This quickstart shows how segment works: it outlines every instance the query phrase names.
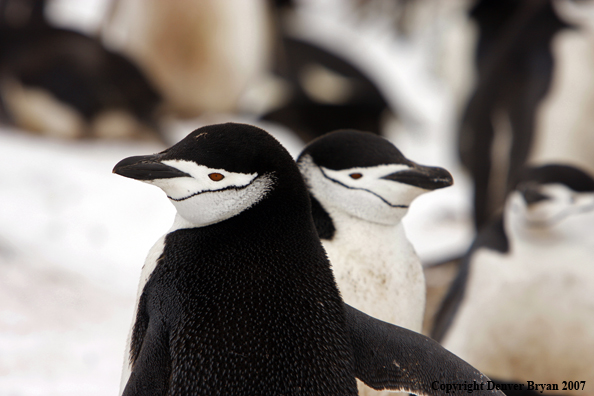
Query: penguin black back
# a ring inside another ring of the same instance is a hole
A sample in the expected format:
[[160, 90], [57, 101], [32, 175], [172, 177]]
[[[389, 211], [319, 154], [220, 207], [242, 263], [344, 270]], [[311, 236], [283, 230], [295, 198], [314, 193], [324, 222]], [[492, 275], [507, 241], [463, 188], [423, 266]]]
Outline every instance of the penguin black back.
[[[162, 161], [189, 161], [214, 169], [253, 174], [270, 181], [264, 196], [253, 205], [235, 216], [206, 226], [179, 229], [166, 235], [164, 250], [141, 295], [131, 345], [132, 373], [123, 395], [166, 394], [244, 395], [264, 394], [357, 395], [352, 365], [352, 353], [347, 334], [342, 302], [328, 263], [313, 224], [306, 190], [296, 165], [288, 153], [266, 132], [247, 125], [225, 124], [200, 128], [172, 148], [152, 157], [152, 162], [139, 157], [123, 160], [113, 171], [126, 175], [125, 167], [144, 166], [154, 167]], [[204, 194], [219, 194], [212, 190]]]

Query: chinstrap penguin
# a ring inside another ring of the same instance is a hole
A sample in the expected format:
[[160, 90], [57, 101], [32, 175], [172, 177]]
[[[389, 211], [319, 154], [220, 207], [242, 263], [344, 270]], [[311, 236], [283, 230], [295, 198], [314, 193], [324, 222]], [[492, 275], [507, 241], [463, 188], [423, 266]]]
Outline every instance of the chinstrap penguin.
[[162, 97], [148, 76], [129, 58], [105, 47], [99, 39], [71, 30], [52, 26], [45, 18], [50, 1], [44, 0], [1, 0], [0, 5], [0, 122], [53, 136], [73, 138], [92, 137], [118, 138], [127, 137], [157, 137], [163, 139], [159, 122], [162, 111]]
[[570, 378], [587, 382], [582, 394], [593, 395], [594, 391], [587, 383], [594, 383], [594, 293], [594, 261], [594, 181], [589, 175], [571, 166], [551, 164], [539, 167], [526, 168], [520, 175], [518, 183], [508, 197], [503, 215], [481, 231], [463, 261], [462, 266], [436, 317], [432, 337], [441, 341], [445, 347], [489, 375], [501, 380], [530, 381], [547, 384], [559, 384], [560, 393], [572, 393], [561, 389], [562, 383]]
[[[449, 186], [453, 182], [450, 174], [443, 168], [421, 166], [405, 158], [397, 148], [387, 140], [374, 134], [352, 130], [342, 130], [327, 134], [315, 140], [306, 147], [298, 159], [298, 164], [310, 191], [314, 220], [324, 247], [328, 254], [343, 299], [354, 307], [376, 318], [421, 333], [425, 307], [426, 289], [422, 265], [406, 235], [401, 220], [416, 197], [428, 191]], [[363, 385], [359, 384], [360, 393], [374, 393]]]
[[303, 151], [297, 161], [310, 192], [314, 221], [325, 249], [333, 266], [333, 271], [343, 298], [346, 302], [376, 318], [419, 332], [421, 331], [425, 302], [425, 283], [421, 263], [405, 234], [401, 220], [416, 197], [431, 190], [446, 187], [452, 184], [452, 177], [444, 168], [420, 166], [409, 160], [389, 141], [374, 134], [350, 130], [344, 130], [330, 133], [310, 143]]
[[431, 383], [487, 382], [488, 378], [426, 337], [370, 317], [343, 303], [313, 222], [307, 190], [295, 162], [284, 148], [266, 132], [253, 126], [229, 123], [200, 128], [172, 147], [158, 154], [125, 158], [114, 167], [115, 173], [155, 185], [162, 188], [178, 211], [171, 229], [152, 249], [143, 268], [135, 317], [129, 341], [123, 377], [123, 395], [357, 395], [355, 377], [378, 389], [387, 388], [431, 395], [443, 394]]

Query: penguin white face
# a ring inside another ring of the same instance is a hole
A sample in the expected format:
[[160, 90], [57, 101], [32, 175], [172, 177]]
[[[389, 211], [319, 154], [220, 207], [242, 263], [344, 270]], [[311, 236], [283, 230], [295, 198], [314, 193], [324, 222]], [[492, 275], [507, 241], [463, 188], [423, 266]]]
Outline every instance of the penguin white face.
[[176, 208], [180, 216], [196, 226], [204, 226], [225, 220], [242, 212], [261, 200], [272, 187], [272, 179], [266, 175], [260, 177], [255, 173], [248, 174], [232, 172], [221, 169], [215, 169], [189, 161], [177, 160], [163, 160], [163, 164], [179, 170], [190, 176], [149, 180], [145, 182], [161, 187]]
[[558, 165], [553, 164], [540, 167], [525, 169], [514, 191], [509, 194], [506, 204], [505, 215], [505, 222], [509, 228], [509, 232], [518, 237], [534, 237], [544, 241], [553, 238], [582, 238], [581, 234], [591, 235], [594, 222], [594, 181], [590, 176], [578, 169], [565, 165]]
[[400, 173], [405, 176], [412, 169], [405, 165], [398, 164], [380, 165], [373, 167], [358, 167], [339, 170], [335, 170], [315, 165], [310, 156], [299, 161], [300, 168], [312, 195], [328, 210], [341, 210], [351, 215], [368, 221], [386, 225], [398, 223], [406, 212], [410, 204], [415, 198], [429, 190], [392, 180]]
[[359, 167], [341, 170], [334, 170], [322, 167], [319, 168], [325, 179], [331, 182], [334, 187], [339, 186], [351, 190], [358, 190], [369, 193], [360, 195], [369, 198], [375, 196], [389, 207], [400, 208], [407, 208], [410, 203], [418, 196], [428, 191], [419, 187], [392, 181], [397, 178], [398, 174], [403, 174], [411, 171], [411, 167], [399, 164], [390, 164], [388, 165], [379, 165], [375, 167]]
[[297, 161], [311, 193], [328, 212], [341, 211], [370, 222], [388, 225], [397, 224], [407, 211], [409, 206], [416, 197], [428, 191], [452, 185], [452, 176], [443, 168], [421, 166], [407, 159], [388, 141], [376, 135], [354, 131], [339, 131], [325, 135], [308, 145]]
[[[162, 189], [175, 207], [179, 216], [187, 222], [187, 227], [201, 227], [220, 222], [230, 218], [250, 208], [266, 197], [273, 188], [276, 180], [272, 169], [266, 169], [267, 159], [249, 146], [239, 153], [245, 144], [225, 139], [237, 139], [236, 135], [214, 134], [210, 140], [204, 134], [194, 132], [175, 146], [158, 154], [126, 158], [115, 166], [114, 173], [139, 180], [156, 186]], [[234, 160], [229, 160], [227, 154], [231, 149], [235, 153]]]
[[562, 184], [547, 184], [545, 185], [535, 185], [527, 187], [522, 191], [514, 191], [510, 194], [509, 201], [510, 209], [514, 216], [526, 228], [551, 227], [569, 217], [574, 215], [586, 213], [594, 210], [594, 193], [581, 192], [577, 192]]

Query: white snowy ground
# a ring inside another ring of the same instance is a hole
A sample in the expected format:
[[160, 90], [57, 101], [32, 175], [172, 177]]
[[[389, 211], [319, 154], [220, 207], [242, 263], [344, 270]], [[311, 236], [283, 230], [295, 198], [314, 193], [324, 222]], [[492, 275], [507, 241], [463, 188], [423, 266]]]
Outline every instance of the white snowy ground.
[[118, 145], [93, 141], [83, 142], [56, 141], [7, 130], [0, 130], [0, 351], [0, 395], [104, 395], [117, 393], [125, 339], [131, 319], [137, 282], [144, 257], [154, 241], [170, 226], [174, 210], [159, 191], [141, 183], [134, 183], [110, 173], [113, 165], [126, 156], [161, 151], [161, 146], [143, 144]]

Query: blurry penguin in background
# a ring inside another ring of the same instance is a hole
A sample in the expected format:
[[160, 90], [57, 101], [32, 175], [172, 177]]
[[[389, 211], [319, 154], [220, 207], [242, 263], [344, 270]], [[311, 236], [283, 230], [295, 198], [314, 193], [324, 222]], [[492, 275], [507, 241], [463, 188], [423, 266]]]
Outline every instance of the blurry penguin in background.
[[[462, 163], [469, 171], [474, 183], [474, 211], [475, 227], [480, 228], [503, 203], [506, 191], [514, 184], [517, 173], [527, 160], [533, 141], [536, 111], [549, 89], [554, 65], [551, 43], [557, 33], [570, 26], [557, 16], [552, 0], [479, 0], [469, 14], [478, 24], [479, 36], [476, 54], [478, 77], [476, 85], [464, 111], [459, 134], [459, 152]], [[501, 154], [502, 149], [497, 147], [504, 144], [506, 127], [511, 131], [509, 153]]]
[[[552, 164], [528, 169], [520, 173], [514, 190], [509, 194], [503, 214], [499, 219], [482, 229], [464, 260], [459, 273], [441, 306], [431, 335], [448, 349], [497, 380], [559, 384], [570, 379], [594, 383], [594, 274], [594, 181], [591, 176], [572, 166]], [[582, 394], [593, 395], [592, 387], [586, 386]]]
[[1, 0], [0, 5], [0, 93], [2, 100], [1, 117], [3, 122], [22, 128], [60, 137], [141, 137], [158, 133], [157, 112], [161, 100], [159, 94], [137, 66], [121, 55], [106, 49], [98, 40], [73, 31], [49, 26], [44, 17], [45, 1]]
[[273, 5], [276, 36], [274, 72], [288, 85], [288, 99], [262, 116], [263, 120], [278, 123], [293, 130], [305, 143], [330, 131], [349, 128], [381, 134], [384, 117], [391, 111], [387, 101], [374, 81], [355, 65], [331, 50], [309, 41], [293, 37], [286, 32], [283, 26], [284, 14], [290, 13], [295, 4], [291, 1], [270, 1]]
[[169, 114], [182, 118], [191, 118], [212, 113], [233, 113], [238, 111], [242, 95], [268, 69], [270, 62], [270, 18], [265, 0], [179, 0], [173, 1], [151, 0], [118, 0], [114, 5], [108, 21], [102, 32], [105, 39], [133, 58], [145, 70], [162, 94]]
[[[343, 130], [327, 134], [311, 142], [303, 151], [297, 161], [309, 189], [314, 220], [318, 233], [330, 260], [342, 296], [347, 303], [376, 318], [421, 333], [425, 308], [426, 288], [422, 265], [406, 235], [401, 221], [415, 198], [430, 191], [450, 186], [453, 182], [451, 175], [445, 169], [419, 165], [405, 158], [399, 150], [387, 140], [374, 134], [350, 130]], [[359, 394], [378, 394], [360, 383]]]

